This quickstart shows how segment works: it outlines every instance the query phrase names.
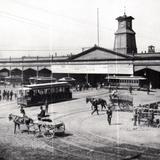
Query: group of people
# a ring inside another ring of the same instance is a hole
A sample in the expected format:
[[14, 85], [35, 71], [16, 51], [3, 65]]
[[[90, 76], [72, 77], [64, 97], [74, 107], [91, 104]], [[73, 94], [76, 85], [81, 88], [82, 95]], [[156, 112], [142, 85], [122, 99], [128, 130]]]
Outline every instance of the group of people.
[[5, 90], [1, 91], [0, 89], [0, 101], [3, 100], [12, 101], [14, 97], [16, 99], [17, 98], [17, 94], [15, 93], [11, 90]]
[[[147, 121], [148, 128], [150, 126], [154, 126], [155, 116], [155, 111], [152, 109], [146, 109], [145, 114], [143, 112], [141, 108], [142, 107], [137, 107], [139, 108], [135, 108], [133, 113], [135, 114], [133, 114], [134, 126], [137, 126], [137, 121], [139, 126], [140, 125], [143, 118], [144, 120], [145, 118], [146, 123]], [[155, 122], [158, 123], [160, 122]]]
[[77, 83], [75, 86], [76, 91], [80, 91], [87, 90], [92, 86], [88, 83]]

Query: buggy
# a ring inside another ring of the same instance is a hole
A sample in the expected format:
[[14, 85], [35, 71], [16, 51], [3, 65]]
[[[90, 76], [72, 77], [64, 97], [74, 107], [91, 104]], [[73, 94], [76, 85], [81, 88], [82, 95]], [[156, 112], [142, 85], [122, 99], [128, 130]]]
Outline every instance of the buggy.
[[16, 133], [16, 131], [17, 125], [20, 130], [20, 125], [25, 126], [27, 127], [27, 131], [28, 133], [33, 132], [34, 134], [43, 135], [46, 137], [51, 137], [51, 138], [55, 136], [56, 135], [60, 134], [64, 134], [65, 132], [65, 126], [64, 122], [55, 120], [48, 119], [45, 117], [44, 119], [38, 120], [34, 120], [28, 117], [27, 116], [23, 117], [17, 115], [9, 114], [9, 120], [12, 120], [14, 123], [14, 133]]
[[35, 121], [33, 124], [33, 126], [31, 126], [30, 130], [32, 130], [37, 134], [38, 132], [38, 135], [41, 134], [45, 136], [46, 137], [52, 138], [56, 135], [61, 135], [65, 133], [65, 126], [64, 122], [60, 121], [49, 122], [45, 121]]

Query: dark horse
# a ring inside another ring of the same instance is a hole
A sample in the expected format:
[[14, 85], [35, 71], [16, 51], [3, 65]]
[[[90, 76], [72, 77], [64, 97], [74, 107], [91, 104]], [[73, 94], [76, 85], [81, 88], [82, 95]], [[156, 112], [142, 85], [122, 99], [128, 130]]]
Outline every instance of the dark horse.
[[102, 99], [103, 98], [98, 98], [86, 97], [86, 103], [90, 102], [92, 104], [91, 109], [93, 109], [93, 106], [97, 105], [101, 105], [101, 109], [102, 111], [104, 107], [106, 109], [107, 104], [106, 100]]

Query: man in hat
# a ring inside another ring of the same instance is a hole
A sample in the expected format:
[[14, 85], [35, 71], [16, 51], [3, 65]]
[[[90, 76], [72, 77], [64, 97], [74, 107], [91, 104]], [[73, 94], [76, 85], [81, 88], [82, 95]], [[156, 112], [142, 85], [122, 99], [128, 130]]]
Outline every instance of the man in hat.
[[92, 105], [94, 109], [93, 110], [91, 114], [94, 114], [92, 113], [97, 112], [97, 115], [99, 115], [98, 104], [97, 103], [97, 99], [94, 98], [93, 101]]
[[39, 114], [38, 115], [38, 119], [40, 120], [45, 117], [45, 111], [42, 106], [40, 106], [40, 110], [41, 110]]
[[111, 107], [109, 104], [107, 111], [106, 111], [108, 123], [110, 126], [111, 124], [112, 112]]
[[26, 114], [25, 115], [25, 111], [23, 107], [24, 106], [20, 106], [20, 112], [23, 116], [24, 118]]

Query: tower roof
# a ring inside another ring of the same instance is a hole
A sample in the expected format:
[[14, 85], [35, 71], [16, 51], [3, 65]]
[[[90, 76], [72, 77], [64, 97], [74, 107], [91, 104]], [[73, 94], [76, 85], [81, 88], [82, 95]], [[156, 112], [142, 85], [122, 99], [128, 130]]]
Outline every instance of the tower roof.
[[117, 17], [116, 20], [121, 21], [129, 19], [133, 20], [134, 18], [131, 16], [127, 16], [125, 12], [123, 16], [121, 16]]

